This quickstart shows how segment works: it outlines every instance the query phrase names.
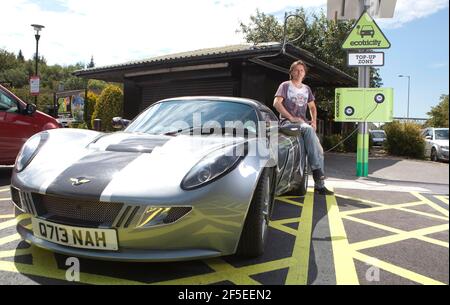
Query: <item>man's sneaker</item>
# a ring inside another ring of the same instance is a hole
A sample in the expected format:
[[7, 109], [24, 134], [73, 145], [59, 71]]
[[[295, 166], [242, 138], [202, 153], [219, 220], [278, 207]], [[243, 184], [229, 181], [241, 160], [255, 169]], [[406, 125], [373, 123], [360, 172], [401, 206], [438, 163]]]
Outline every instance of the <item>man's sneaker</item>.
[[329, 190], [325, 187], [321, 188], [316, 188], [314, 189], [314, 193], [320, 195], [334, 195], [334, 192]]

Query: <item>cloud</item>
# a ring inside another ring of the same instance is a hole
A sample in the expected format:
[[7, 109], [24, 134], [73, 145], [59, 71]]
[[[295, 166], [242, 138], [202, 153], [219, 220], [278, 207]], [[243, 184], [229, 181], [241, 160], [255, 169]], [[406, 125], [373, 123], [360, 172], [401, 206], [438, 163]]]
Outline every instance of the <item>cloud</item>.
[[448, 62], [440, 62], [436, 63], [433, 63], [429, 65], [429, 68], [434, 69], [439, 69], [448, 67]]
[[394, 18], [390, 19], [378, 19], [377, 22], [381, 27], [386, 29], [391, 28], [399, 28], [410, 22], [427, 17], [443, 9], [448, 8], [449, 3], [448, 0], [413, 0], [415, 1], [407, 0], [398, 0], [396, 6], [394, 14]]
[[[40, 55], [44, 56], [49, 64], [58, 64], [67, 65], [82, 61], [88, 63], [92, 55], [97, 66], [115, 64], [175, 52], [240, 43], [244, 41], [241, 33], [236, 33], [240, 22], [248, 23], [250, 15], [254, 15], [257, 8], [262, 12], [275, 14], [287, 10], [291, 11], [301, 6], [312, 11], [326, 8], [326, 0], [197, 0], [190, 1], [172, 0], [145, 1], [141, 0], [114, 1], [101, 0], [15, 0], [2, 2], [2, 18], [0, 18], [0, 47], [16, 53], [21, 49], [26, 58], [31, 58], [35, 51], [34, 31], [29, 24], [36, 23], [46, 25], [41, 34], [39, 47]], [[403, 24], [418, 18], [422, 18], [448, 6], [448, 2], [441, 0], [428, 1], [417, 0], [413, 6], [407, 0], [398, 0], [396, 17], [392, 20], [393, 24]]]

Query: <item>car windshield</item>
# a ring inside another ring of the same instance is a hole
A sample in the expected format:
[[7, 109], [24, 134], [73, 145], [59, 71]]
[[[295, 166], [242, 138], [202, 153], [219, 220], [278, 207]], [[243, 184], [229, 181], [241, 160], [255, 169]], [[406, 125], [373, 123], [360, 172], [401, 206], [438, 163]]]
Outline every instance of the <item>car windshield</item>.
[[152, 134], [167, 134], [190, 133], [200, 128], [202, 134], [205, 129], [210, 130], [214, 129], [214, 133], [219, 129], [223, 135], [226, 130], [234, 130], [245, 129], [249, 132], [256, 134], [258, 121], [255, 110], [251, 106], [240, 103], [225, 101], [199, 100], [175, 100], [158, 103], [148, 109], [137, 117], [125, 130], [125, 132], [138, 132]]
[[372, 132], [372, 137], [375, 138], [384, 138], [387, 136], [382, 132]]
[[447, 129], [442, 129], [440, 130], [435, 130], [435, 139], [438, 140], [449, 140], [449, 130]]

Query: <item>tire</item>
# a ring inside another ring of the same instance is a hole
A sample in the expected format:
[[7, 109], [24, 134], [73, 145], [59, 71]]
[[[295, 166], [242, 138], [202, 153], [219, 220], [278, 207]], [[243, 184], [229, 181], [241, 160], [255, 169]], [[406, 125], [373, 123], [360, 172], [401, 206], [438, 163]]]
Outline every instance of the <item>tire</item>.
[[437, 162], [439, 161], [438, 158], [436, 149], [433, 147], [431, 151], [431, 155], [430, 157], [431, 161]]
[[271, 184], [272, 182], [269, 169], [265, 169], [261, 175], [254, 193], [250, 207], [245, 221], [244, 226], [239, 243], [237, 253], [238, 256], [250, 258], [259, 256], [263, 254], [266, 242], [268, 230], [270, 214], [270, 210], [273, 203], [273, 197]]
[[308, 184], [308, 176], [309, 176], [307, 171], [308, 169], [307, 162], [305, 162], [304, 170], [303, 171], [303, 175], [300, 186], [299, 185], [298, 192], [299, 196], [305, 196], [307, 192]]

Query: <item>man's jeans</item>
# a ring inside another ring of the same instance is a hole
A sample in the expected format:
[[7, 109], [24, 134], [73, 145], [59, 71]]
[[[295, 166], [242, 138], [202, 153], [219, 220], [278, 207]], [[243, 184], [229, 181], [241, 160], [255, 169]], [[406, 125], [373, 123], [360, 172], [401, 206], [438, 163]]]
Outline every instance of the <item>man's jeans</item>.
[[[324, 173], [324, 156], [323, 149], [318, 138], [316, 133], [310, 125], [306, 123], [301, 123], [300, 128], [301, 126], [301, 132], [305, 145], [306, 153], [307, 151], [308, 162], [312, 170], [321, 169]], [[324, 180], [320, 180], [315, 182], [315, 188], [324, 188]]]

